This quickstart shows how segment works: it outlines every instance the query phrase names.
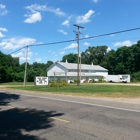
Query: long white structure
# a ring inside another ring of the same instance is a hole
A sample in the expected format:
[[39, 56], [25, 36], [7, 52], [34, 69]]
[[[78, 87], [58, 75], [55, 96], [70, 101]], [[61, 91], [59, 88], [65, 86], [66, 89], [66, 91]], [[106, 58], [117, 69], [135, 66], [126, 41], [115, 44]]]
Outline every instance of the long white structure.
[[130, 82], [130, 75], [126, 74], [128, 75], [124, 74], [121, 74], [123, 75], [108, 75], [107, 78], [107, 82], [121, 82], [125, 83]]
[[[47, 69], [47, 75], [50, 81], [51, 80], [57, 80], [58, 78], [62, 80], [66, 80], [69, 83], [71, 81], [77, 80], [77, 64], [75, 63], [68, 63], [67, 61], [65, 62], [56, 62]], [[108, 70], [98, 65], [92, 65], [94, 64], [89, 65], [85, 64], [81, 64], [80, 67], [80, 78], [81, 83], [84, 81], [94, 80], [97, 81], [99, 80], [99, 78], [103, 77], [104, 80], [107, 80], [108, 72]]]

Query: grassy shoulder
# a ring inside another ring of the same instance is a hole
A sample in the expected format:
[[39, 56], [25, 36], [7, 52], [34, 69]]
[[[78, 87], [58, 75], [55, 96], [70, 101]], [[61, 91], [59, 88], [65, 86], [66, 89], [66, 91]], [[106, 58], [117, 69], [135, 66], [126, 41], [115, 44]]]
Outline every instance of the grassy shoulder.
[[[22, 87], [23, 83], [24, 82], [8, 82], [6, 83], [0, 83], [1, 86], [5, 86], [3, 85], [7, 86], [8, 84], [8, 86], [13, 85], [11, 86], [17, 85], [21, 85]], [[34, 83], [32, 82], [27, 82], [26, 85], [34, 85]]]
[[126, 97], [124, 98], [140, 97], [140, 86], [136, 86], [118, 85], [103, 85], [87, 84], [83, 84], [79, 86], [75, 85], [73, 85], [62, 87], [58, 87], [40, 86], [35, 86], [35, 88], [32, 84], [32, 86], [25, 86], [27, 87], [19, 86], [14, 86], [9, 87], [10, 89], [15, 90], [21, 90], [30, 91], [39, 92], [48, 93], [63, 94], [67, 95], [82, 96], [106, 97], [122, 98]]

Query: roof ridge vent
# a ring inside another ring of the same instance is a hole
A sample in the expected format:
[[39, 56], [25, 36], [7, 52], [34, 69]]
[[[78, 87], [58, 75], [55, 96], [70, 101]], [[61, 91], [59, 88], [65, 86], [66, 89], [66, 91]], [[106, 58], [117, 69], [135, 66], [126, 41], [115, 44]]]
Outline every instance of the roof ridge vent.
[[65, 63], [68, 63], [67, 58]]

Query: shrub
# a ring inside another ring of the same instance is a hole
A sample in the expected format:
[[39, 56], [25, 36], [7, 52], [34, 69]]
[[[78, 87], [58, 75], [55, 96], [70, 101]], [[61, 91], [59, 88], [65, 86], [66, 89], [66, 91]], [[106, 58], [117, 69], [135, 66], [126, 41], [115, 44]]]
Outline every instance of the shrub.
[[97, 82], [93, 79], [92, 82], [95, 83]]
[[83, 80], [83, 83], [87, 83], [89, 82], [85, 80], [84, 82]]
[[59, 79], [55, 82], [50, 84], [50, 87], [62, 87], [69, 86], [69, 84], [65, 81], [63, 81]]
[[89, 80], [89, 83], [93, 83], [94, 80]]
[[134, 82], [139, 82], [140, 80], [140, 70], [139, 72], [133, 73], [131, 76], [131, 81]]

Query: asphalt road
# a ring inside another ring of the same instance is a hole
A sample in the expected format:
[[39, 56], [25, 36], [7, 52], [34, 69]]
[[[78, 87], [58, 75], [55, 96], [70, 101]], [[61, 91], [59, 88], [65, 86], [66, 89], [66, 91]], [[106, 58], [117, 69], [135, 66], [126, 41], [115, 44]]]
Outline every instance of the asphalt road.
[[46, 94], [28, 93], [19, 92], [13, 91], [11, 92], [2, 90], [4, 91], [0, 91], [0, 139], [3, 140], [140, 140], [140, 104], [119, 102], [117, 101], [92, 98], [82, 97], [78, 97], [59, 95]]

